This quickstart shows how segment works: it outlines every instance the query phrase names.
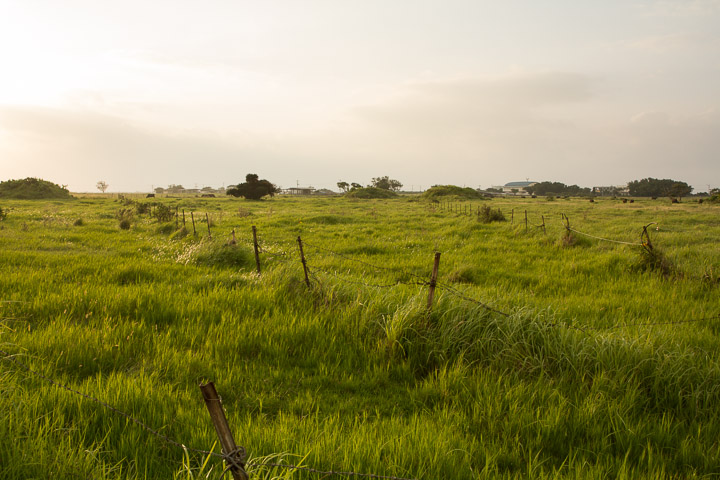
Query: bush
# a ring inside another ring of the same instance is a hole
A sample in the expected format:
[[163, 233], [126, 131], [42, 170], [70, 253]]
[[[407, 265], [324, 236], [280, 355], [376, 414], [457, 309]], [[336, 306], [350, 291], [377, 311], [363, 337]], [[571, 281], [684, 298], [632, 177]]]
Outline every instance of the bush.
[[453, 185], [436, 185], [426, 190], [421, 197], [430, 200], [434, 200], [440, 197], [452, 196], [454, 197], [466, 199], [474, 199], [483, 198], [483, 195], [477, 191], [469, 187], [461, 187]]
[[138, 202], [133, 202], [135, 205], [135, 210], [138, 215], [146, 214], [150, 212], [151, 210], [152, 204], [148, 203]]
[[175, 215], [175, 211], [168, 206], [163, 204], [155, 203], [155, 209], [153, 214], [156, 219], [160, 222], [168, 222], [174, 219]]
[[480, 208], [478, 215], [478, 220], [484, 223], [490, 223], [496, 221], [507, 221], [504, 215], [500, 209], [495, 210], [491, 209], [488, 205], [485, 205]]
[[131, 223], [129, 219], [128, 218], [124, 218], [120, 220], [119, 225], [120, 229], [126, 230], [130, 229], [131, 225]]
[[373, 187], [368, 187], [352, 190], [344, 195], [344, 196], [348, 198], [371, 199], [382, 199], [393, 198], [398, 197], [398, 194], [392, 191]]
[[7, 216], [7, 209], [3, 210], [0, 206], [0, 221], [5, 220]]
[[35, 178], [30, 177], [20, 180], [11, 180], [0, 182], [0, 198], [27, 199], [70, 199], [74, 198], [66, 188], [50, 182]]
[[73, 224], [75, 226], [83, 226], [84, 224], [84, 222], [82, 218], [77, 218]]

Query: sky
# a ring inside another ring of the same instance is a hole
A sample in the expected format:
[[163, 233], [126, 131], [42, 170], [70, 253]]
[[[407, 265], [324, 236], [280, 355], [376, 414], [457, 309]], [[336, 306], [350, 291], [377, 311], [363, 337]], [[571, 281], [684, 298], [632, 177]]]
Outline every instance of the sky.
[[188, 188], [238, 184], [251, 172], [284, 188], [300, 185], [335, 189], [338, 181], [368, 184], [373, 177], [389, 175], [414, 191], [443, 183], [484, 188], [518, 180], [555, 181], [583, 186], [618, 185], [646, 177], [685, 180], [699, 192], [720, 186], [720, 0], [434, 0], [192, 0], [0, 0], [0, 180], [37, 177], [67, 186], [73, 192], [93, 191], [101, 179], [115, 192], [149, 191], [154, 187], [180, 184]]

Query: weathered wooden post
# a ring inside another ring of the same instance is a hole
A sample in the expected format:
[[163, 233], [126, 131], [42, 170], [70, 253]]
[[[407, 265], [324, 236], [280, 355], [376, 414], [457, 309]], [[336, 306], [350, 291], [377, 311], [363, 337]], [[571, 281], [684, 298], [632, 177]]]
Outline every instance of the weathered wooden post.
[[261, 272], [260, 263], [259, 252], [259, 248], [257, 238], [256, 226], [253, 225], [252, 228], [253, 239], [254, 251], [255, 258], [257, 271], [257, 273], [259, 276]]
[[514, 224], [514, 207], [511, 211], [511, 225]]
[[182, 213], [182, 217], [183, 225], [185, 228], [186, 224], [185, 211], [183, 208]]
[[179, 227], [179, 219], [178, 210], [178, 206], [176, 206], [175, 219], [176, 227], [176, 231]]
[[542, 223], [543, 233], [546, 234], [546, 229], [544, 215], [542, 215]]
[[191, 212], [191, 219], [193, 227], [193, 233], [196, 237], [197, 235], [196, 228], [195, 226], [194, 215], [192, 211]]
[[430, 281], [429, 284], [429, 290], [427, 308], [431, 311], [433, 302], [439, 268], [440, 257], [441, 253], [439, 252], [435, 252], [434, 263]]
[[524, 211], [525, 215], [525, 230], [527, 233], [528, 227], [528, 223], [527, 210]]
[[208, 237], [211, 238], [211, 233], [209, 217], [207, 211], [206, 213], [206, 220], [208, 233]]
[[199, 385], [204, 400], [217, 434], [220, 440], [223, 454], [228, 458], [227, 463], [234, 480], [248, 480], [249, 478], [244, 469], [246, 455], [243, 449], [237, 447], [222, 407], [221, 401], [212, 382]]
[[303, 266], [304, 272], [305, 282], [308, 288], [310, 287], [310, 283], [308, 275], [307, 266], [306, 260], [304, 256], [303, 246], [300, 235], [297, 239], [298, 242], [301, 260]]

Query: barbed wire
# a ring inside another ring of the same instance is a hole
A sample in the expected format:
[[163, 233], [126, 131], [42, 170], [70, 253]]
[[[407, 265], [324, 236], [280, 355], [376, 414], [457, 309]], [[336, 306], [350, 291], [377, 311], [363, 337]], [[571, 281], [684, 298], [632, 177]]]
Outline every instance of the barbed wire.
[[12, 362], [20, 368], [45, 381], [57, 387], [73, 393], [102, 406], [119, 415], [124, 417], [158, 438], [171, 445], [197, 453], [217, 456], [223, 458], [223, 455], [214, 452], [188, 447], [181, 443], [176, 441], [154, 429], [131, 415], [99, 399], [75, 389], [61, 382], [54, 380], [39, 372], [31, 368], [16, 358], [17, 354], [11, 354], [1, 349], [0, 350], [3, 359]]
[[[307, 242], [303, 239], [303, 244], [324, 252], [343, 258], [347, 260], [366, 265], [377, 270], [382, 270], [386, 271], [397, 272], [397, 269], [391, 267], [387, 267], [378, 265], [362, 260], [352, 257], [346, 254], [340, 253], [327, 248], [318, 246]], [[425, 280], [424, 279], [425, 277], [401, 269], [400, 272], [405, 275]]]
[[253, 462], [250, 462], [246, 464], [253, 467], [260, 466], [264, 466], [281, 468], [305, 471], [311, 473], [321, 474], [327, 476], [349, 476], [369, 478], [392, 480], [414, 480], [416, 479], [393, 476], [372, 474], [371, 474], [348, 471], [324, 471], [312, 468], [297, 465], [262, 462], [257, 463]]
[[315, 270], [333, 276], [342, 282], [366, 286], [372, 288], [388, 288], [401, 285], [410, 285], [427, 286], [431, 283], [427, 281], [409, 281], [397, 280], [392, 283], [382, 284], [376, 284], [364, 282], [356, 280], [350, 280], [340, 275], [334, 271], [315, 266], [311, 267], [307, 266], [309, 271]]
[[157, 438], [169, 444], [187, 451], [223, 459], [228, 465], [223, 473], [229, 469], [237, 468], [245, 472], [245, 468], [249, 466], [253, 467], [264, 466], [305, 471], [326, 476], [337, 476], [370, 478], [390, 480], [417, 480], [411, 478], [346, 471], [326, 471], [310, 467], [290, 464], [282, 464], [266, 462], [255, 462], [243, 463], [247, 455], [245, 448], [240, 446], [234, 451], [223, 453], [189, 447], [159, 432], [133, 416], [93, 396], [75, 389], [61, 382], [55, 380], [31, 368], [16, 358], [17, 354], [12, 354], [0, 349], [0, 354], [4, 360], [10, 361], [22, 369], [58, 388], [62, 389], [91, 401], [129, 420]]
[[456, 288], [441, 282], [436, 282], [436, 287], [449, 292], [454, 295], [466, 301], [477, 304], [487, 310], [498, 314], [507, 317], [511, 314], [496, 309], [481, 301], [468, 296]]
[[592, 330], [599, 331], [605, 331], [626, 328], [649, 326], [676, 325], [702, 322], [712, 320], [720, 320], [720, 313], [713, 316], [693, 319], [672, 321], [656, 322], [651, 322], [627, 324], [623, 324], [605, 327], [591, 328]]
[[619, 244], [634, 246], [644, 246], [644, 243], [622, 241], [605, 238], [582, 232], [570, 227], [565, 227], [570, 231], [592, 238], [603, 241]]

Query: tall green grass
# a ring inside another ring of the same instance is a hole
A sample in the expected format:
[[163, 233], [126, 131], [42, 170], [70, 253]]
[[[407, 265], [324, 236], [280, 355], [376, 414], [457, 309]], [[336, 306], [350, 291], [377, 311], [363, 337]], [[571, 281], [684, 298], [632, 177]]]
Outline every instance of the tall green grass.
[[[717, 285], [705, 274], [719, 271], [717, 206], [644, 201], [627, 204], [601, 199], [592, 204], [585, 200], [495, 199], [489, 204], [514, 222], [490, 223], [401, 197], [392, 201], [278, 198], [261, 203], [226, 199], [161, 199], [170, 207], [211, 214], [211, 240], [205, 227], [181, 235], [148, 215], [135, 215], [131, 230], [120, 230], [115, 215], [124, 205], [110, 199], [81, 199], [74, 202], [11, 202], [0, 236], [0, 347], [39, 372], [121, 409], [187, 446], [209, 451], [217, 441], [196, 384], [213, 379], [220, 393], [237, 441], [248, 450], [251, 463], [280, 461], [318, 468], [419, 478], [675, 478], [720, 474], [718, 325]], [[216, 459], [171, 446], [103, 407], [52, 385], [2, 360], [0, 371], [0, 478], [218, 478], [223, 468]], [[652, 241], [679, 270], [676, 276], [639, 268], [641, 249], [587, 238], [570, 246], [563, 242], [562, 212], [576, 229], [609, 239], [637, 241], [643, 224], [660, 222]], [[510, 315], [499, 315], [440, 287], [431, 312], [426, 309], [427, 289], [415, 280], [429, 277], [434, 250], [442, 251], [439, 282]], [[253, 466], [251, 478], [319, 478], [310, 472]], [[313, 287], [306, 289], [296, 246], [297, 235], [303, 239]], [[263, 274], [256, 275], [249, 226], [258, 226]], [[533, 224], [547, 218], [547, 234], [519, 223], [526, 208]], [[230, 230], [236, 229], [238, 245], [230, 245]]]

